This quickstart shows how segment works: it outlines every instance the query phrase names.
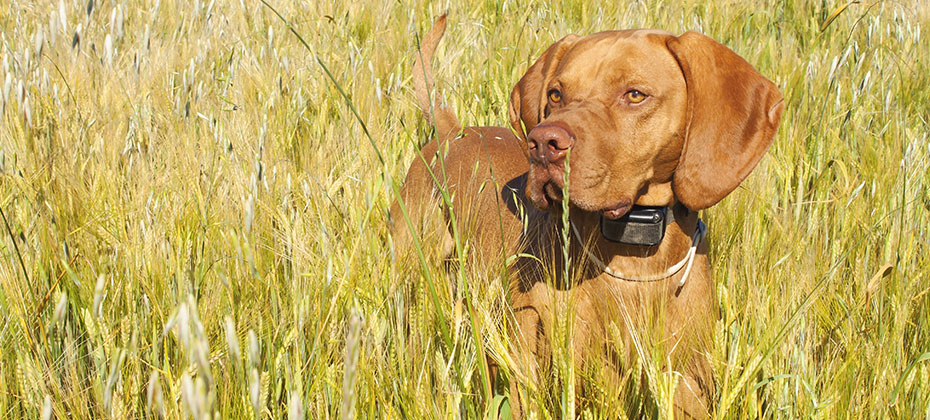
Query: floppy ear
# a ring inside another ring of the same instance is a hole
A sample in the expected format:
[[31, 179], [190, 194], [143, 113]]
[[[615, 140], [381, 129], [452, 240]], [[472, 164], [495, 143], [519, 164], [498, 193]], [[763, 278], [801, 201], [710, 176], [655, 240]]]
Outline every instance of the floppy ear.
[[673, 177], [673, 190], [679, 201], [692, 210], [700, 210], [714, 205], [737, 187], [756, 165], [770, 145], [776, 132], [784, 106], [782, 95], [774, 84], [760, 74], [747, 62], [728, 48], [706, 36], [695, 32], [688, 32], [678, 37], [669, 38], [667, 46], [680, 65], [687, 85], [688, 107], [686, 138], [678, 166]]
[[544, 111], [547, 95], [543, 91], [562, 58], [579, 37], [575, 35], [568, 35], [546, 49], [546, 50], [528, 70], [512, 90], [509, 108], [509, 116], [511, 125], [515, 133], [525, 142], [527, 133], [544, 119]]

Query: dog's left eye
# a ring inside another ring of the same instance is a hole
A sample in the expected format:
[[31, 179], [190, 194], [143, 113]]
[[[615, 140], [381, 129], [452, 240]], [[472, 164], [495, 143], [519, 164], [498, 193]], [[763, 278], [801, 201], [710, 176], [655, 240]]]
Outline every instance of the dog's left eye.
[[624, 97], [626, 101], [632, 104], [636, 104], [640, 103], [646, 99], [647, 95], [637, 90], [633, 89], [625, 93]]

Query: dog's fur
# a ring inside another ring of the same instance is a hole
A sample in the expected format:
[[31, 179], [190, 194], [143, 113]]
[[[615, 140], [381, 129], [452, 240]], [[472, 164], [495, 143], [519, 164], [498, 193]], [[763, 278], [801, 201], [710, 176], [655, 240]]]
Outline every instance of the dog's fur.
[[[670, 368], [682, 374], [674, 396], [676, 417], [705, 418], [713, 410], [714, 384], [707, 358], [716, 311], [705, 242], [699, 248], [687, 283], [679, 287], [682, 272], [655, 282], [630, 282], [611, 277], [594, 267], [580, 250], [585, 245], [612, 268], [632, 276], [661, 273], [686, 255], [699, 220], [696, 211], [712, 206], [732, 191], [753, 169], [771, 143], [782, 114], [783, 100], [776, 86], [728, 48], [694, 31], [678, 36], [655, 30], [608, 31], [582, 37], [570, 35], [551, 45], [528, 70], [512, 91], [509, 112], [513, 131], [497, 127], [468, 127], [463, 130], [453, 112], [439, 101], [429, 101], [432, 78], [429, 62], [446, 26], [443, 15], [423, 41], [413, 70], [417, 99], [428, 121], [435, 125], [437, 136], [411, 165], [401, 192], [415, 229], [410, 233], [396, 202], [391, 210], [395, 247], [402, 255], [412, 235], [438, 235], [445, 256], [453, 251], [448, 212], [435, 204], [439, 187], [453, 192], [452, 208], [470, 242], [469, 256], [489, 261], [520, 253], [537, 256], [515, 260], [510, 302], [519, 328], [517, 359], [523, 363], [531, 381], [538, 376], [537, 367], [548, 365], [553, 319], [574, 315], [573, 346], [578, 367], [595, 358], [616, 360], [619, 372], [644, 340], [659, 345]], [[676, 218], [657, 247], [622, 245], [601, 238], [598, 227], [600, 214], [615, 216], [627, 212], [632, 204], [674, 207]], [[562, 279], [560, 217], [566, 150], [570, 149], [569, 215], [587, 243], [570, 242], [572, 261], [582, 269], [578, 278]], [[510, 395], [518, 418], [524, 408], [514, 380]], [[574, 314], [556, 313], [571, 292]], [[646, 98], [635, 104], [627, 94], [636, 89]], [[548, 95], [557, 88], [560, 98]]]

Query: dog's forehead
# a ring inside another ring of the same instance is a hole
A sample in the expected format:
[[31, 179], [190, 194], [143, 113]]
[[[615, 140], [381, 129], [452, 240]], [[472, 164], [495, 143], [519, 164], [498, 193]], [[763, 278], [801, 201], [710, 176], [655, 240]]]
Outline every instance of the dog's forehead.
[[667, 38], [674, 36], [666, 31], [650, 29], [637, 29], [635, 30], [607, 31], [585, 36], [578, 39], [567, 53], [559, 72], [562, 76], [570, 78], [574, 75], [583, 78], [590, 78], [595, 75], [612, 78], [616, 76], [625, 75], [636, 78], [670, 77], [677, 78], [680, 71], [677, 63], [666, 45]]

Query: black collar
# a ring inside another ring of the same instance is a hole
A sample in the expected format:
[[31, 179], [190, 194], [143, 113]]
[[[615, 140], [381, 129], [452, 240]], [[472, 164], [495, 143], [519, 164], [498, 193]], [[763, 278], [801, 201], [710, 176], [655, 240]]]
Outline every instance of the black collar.
[[642, 206], [634, 205], [628, 213], [618, 219], [610, 219], [600, 216], [600, 228], [602, 236], [609, 241], [619, 243], [631, 245], [650, 246], [658, 245], [664, 237], [667, 226], [674, 221], [674, 208], [665, 206]]

